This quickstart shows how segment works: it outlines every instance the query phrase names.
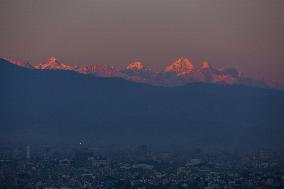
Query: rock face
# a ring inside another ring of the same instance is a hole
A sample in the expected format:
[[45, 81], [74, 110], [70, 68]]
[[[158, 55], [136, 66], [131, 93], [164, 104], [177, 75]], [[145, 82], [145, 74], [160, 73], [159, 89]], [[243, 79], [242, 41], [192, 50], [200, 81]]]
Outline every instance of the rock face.
[[130, 63], [123, 69], [118, 69], [113, 66], [105, 64], [95, 64], [80, 66], [70, 66], [59, 62], [56, 57], [50, 57], [47, 62], [33, 66], [27, 62], [23, 62], [12, 60], [8, 60], [12, 63], [22, 67], [33, 69], [61, 70], [74, 71], [83, 74], [88, 74], [93, 75], [99, 77], [118, 77], [137, 82], [151, 84], [151, 85], [172, 86], [183, 85], [196, 82], [208, 83], [223, 84], [227, 84], [231, 85], [236, 84], [240, 84], [252, 86], [268, 86], [268, 82], [256, 80], [246, 77], [240, 72], [234, 68], [226, 68], [218, 69], [213, 66], [206, 61], [199, 64], [194, 64], [187, 58], [183, 57], [179, 58], [171, 64], [167, 66], [160, 72], [155, 72], [148, 68], [141, 62], [137, 60]]

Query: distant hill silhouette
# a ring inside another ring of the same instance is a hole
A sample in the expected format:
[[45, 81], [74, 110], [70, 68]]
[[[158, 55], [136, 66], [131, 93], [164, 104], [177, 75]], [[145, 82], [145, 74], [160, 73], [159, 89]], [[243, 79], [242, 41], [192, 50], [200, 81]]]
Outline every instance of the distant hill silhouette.
[[178, 87], [156, 87], [144, 84], [135, 83], [118, 78], [102, 78], [84, 75], [71, 71], [26, 69], [10, 63], [0, 58], [0, 140], [1, 144], [18, 143], [27, 143], [67, 145], [74, 145], [80, 141], [91, 144], [114, 146], [129, 146], [137, 144], [147, 144], [159, 147], [170, 147], [185, 148], [196, 147], [217, 149], [283, 148], [284, 142], [284, 92], [276, 90], [248, 87], [237, 85], [220, 85], [196, 83]]

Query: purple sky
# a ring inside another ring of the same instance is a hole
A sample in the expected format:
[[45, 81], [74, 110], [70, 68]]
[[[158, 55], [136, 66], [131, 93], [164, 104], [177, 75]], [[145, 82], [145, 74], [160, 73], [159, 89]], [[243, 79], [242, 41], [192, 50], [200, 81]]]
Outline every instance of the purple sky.
[[106, 63], [121, 67], [125, 66], [131, 61], [136, 59], [141, 60], [144, 64], [157, 70], [169, 64], [181, 56], [186, 56], [195, 63], [205, 60], [218, 67], [236, 67], [248, 75], [256, 77], [266, 77], [284, 82], [284, 0], [279, 0], [1, 0], [0, 7], [0, 57], [13, 57], [17, 59], [29, 60], [34, 64], [45, 61], [49, 56], [55, 56], [65, 64], [78, 65], [96, 63]]

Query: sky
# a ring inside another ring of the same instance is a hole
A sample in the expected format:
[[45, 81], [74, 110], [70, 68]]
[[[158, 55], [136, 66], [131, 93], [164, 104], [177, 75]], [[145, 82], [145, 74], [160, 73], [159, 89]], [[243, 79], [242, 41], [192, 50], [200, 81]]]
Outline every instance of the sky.
[[205, 60], [217, 67], [235, 67], [250, 76], [259, 78], [263, 77], [284, 83], [284, 0], [278, 0], [47, 0], [0, 0], [0, 56], [29, 61], [33, 64], [44, 62], [51, 56], [55, 56], [65, 64], [74, 65], [83, 65], [95, 63], [102, 64], [109, 64], [121, 68], [134, 60], [139, 60], [149, 67], [158, 70], [171, 63], [179, 57], [188, 57], [194, 64]]

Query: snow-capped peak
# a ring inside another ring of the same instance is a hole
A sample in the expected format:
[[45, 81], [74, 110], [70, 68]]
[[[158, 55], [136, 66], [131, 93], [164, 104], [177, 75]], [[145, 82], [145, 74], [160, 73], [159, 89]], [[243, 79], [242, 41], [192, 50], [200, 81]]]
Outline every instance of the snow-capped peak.
[[128, 63], [127, 70], [136, 70], [136, 71], [144, 69], [145, 67], [142, 62], [138, 61], [135, 61], [131, 62], [129, 65]]
[[73, 67], [71, 66], [66, 65], [59, 62], [56, 57], [50, 57], [47, 62], [48, 63], [39, 64], [35, 66], [38, 69], [53, 69], [57, 70], [55, 69], [60, 70], [73, 70]]
[[200, 68], [203, 69], [208, 69], [212, 66], [206, 61], [203, 61], [201, 64]]
[[167, 66], [164, 70], [164, 72], [177, 73], [177, 75], [184, 75], [190, 73], [194, 68], [193, 64], [186, 58], [182, 57], [183, 58], [180, 58], [173, 63]]
[[60, 64], [57, 59], [56, 57], [50, 57], [48, 60], [48, 64], [51, 65]]

